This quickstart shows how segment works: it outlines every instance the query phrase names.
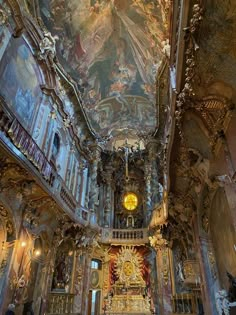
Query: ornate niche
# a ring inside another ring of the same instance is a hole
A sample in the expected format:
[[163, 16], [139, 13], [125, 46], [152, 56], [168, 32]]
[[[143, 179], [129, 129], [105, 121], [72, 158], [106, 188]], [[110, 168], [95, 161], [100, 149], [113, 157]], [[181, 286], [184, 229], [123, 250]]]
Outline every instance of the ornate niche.
[[133, 184], [124, 185], [123, 189], [116, 193], [119, 194], [119, 198], [116, 199], [117, 201], [115, 205], [115, 212], [116, 218], [115, 223], [115, 227], [124, 229], [143, 228], [143, 203], [142, 194], [137, 184], [133, 183]]
[[66, 242], [62, 242], [62, 243], [58, 248], [56, 255], [52, 284], [52, 291], [57, 292], [59, 292], [70, 293], [72, 284], [73, 282], [73, 267], [74, 255], [73, 246], [72, 242], [68, 241]]

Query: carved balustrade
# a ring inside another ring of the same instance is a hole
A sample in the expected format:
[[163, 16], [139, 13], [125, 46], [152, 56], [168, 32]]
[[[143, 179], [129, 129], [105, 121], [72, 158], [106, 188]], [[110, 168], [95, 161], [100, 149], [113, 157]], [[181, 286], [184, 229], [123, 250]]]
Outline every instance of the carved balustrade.
[[53, 169], [51, 165], [47, 160], [44, 154], [32, 138], [16, 119], [14, 119], [7, 130], [7, 133], [13, 143], [31, 162], [39, 171], [43, 178], [48, 182], [50, 186], [53, 186], [53, 182], [55, 177], [53, 173]]
[[[41, 182], [43, 182], [44, 186], [52, 193], [55, 199], [66, 209], [77, 214], [79, 213], [78, 220], [82, 223], [87, 223], [89, 219], [89, 215], [88, 210], [84, 208], [82, 209], [78, 202], [76, 201], [75, 197], [66, 185], [64, 181], [56, 171], [52, 163], [48, 161], [45, 155], [31, 136], [9, 110], [3, 100], [1, 98], [0, 109], [0, 141], [3, 141], [9, 147], [25, 162], [29, 161], [36, 169], [35, 175], [40, 177]], [[11, 143], [15, 146], [11, 148]]]
[[102, 236], [102, 242], [107, 243], [112, 242], [110, 243], [129, 244], [144, 244], [149, 242], [148, 237], [148, 233], [147, 229], [103, 229]]
[[60, 195], [61, 198], [72, 211], [76, 208], [76, 201], [72, 194], [70, 192], [66, 187], [63, 182], [61, 182]]

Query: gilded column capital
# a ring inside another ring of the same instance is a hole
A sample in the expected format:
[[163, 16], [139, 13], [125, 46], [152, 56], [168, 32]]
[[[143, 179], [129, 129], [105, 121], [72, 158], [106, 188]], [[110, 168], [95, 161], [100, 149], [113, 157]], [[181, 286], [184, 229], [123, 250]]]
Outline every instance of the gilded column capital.
[[168, 241], [165, 239], [163, 237], [159, 229], [153, 236], [149, 236], [149, 240], [151, 247], [153, 247], [155, 250], [156, 251], [162, 250], [166, 248], [167, 246], [168, 248]]

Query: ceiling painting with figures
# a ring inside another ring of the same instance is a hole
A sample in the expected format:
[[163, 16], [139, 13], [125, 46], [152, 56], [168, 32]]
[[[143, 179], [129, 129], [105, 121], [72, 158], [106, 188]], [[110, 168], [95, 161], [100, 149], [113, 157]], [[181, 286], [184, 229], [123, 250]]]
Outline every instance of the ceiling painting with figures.
[[123, 129], [138, 130], [148, 133], [153, 132], [158, 124], [158, 112], [156, 108], [156, 76], [165, 55], [168, 54], [167, 21], [165, 13], [165, 1], [117, 0], [49, 0], [40, 0], [40, 11], [43, 22], [53, 35], [61, 38], [57, 42], [57, 55], [64, 68], [77, 83], [83, 97], [84, 107], [95, 132], [101, 136], [116, 135]]

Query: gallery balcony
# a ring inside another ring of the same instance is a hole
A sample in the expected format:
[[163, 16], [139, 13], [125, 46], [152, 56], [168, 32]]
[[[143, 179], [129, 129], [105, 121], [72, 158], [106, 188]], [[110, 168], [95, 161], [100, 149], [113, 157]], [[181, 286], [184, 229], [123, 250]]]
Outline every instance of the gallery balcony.
[[37, 179], [37, 183], [54, 199], [56, 203], [72, 217], [75, 217], [78, 222], [84, 225], [87, 225], [90, 219], [89, 212], [85, 207], [81, 207], [74, 194], [67, 186], [65, 182], [55, 169], [51, 161], [48, 161], [44, 153], [37, 144], [32, 137], [16, 118], [12, 112], [3, 104], [1, 99], [0, 108], [0, 146], [5, 147], [4, 151], [14, 157], [22, 166], [27, 168], [33, 176]]
[[102, 237], [101, 239], [102, 243], [123, 244], [137, 245], [146, 244], [149, 242], [148, 235], [148, 229], [144, 228], [140, 229], [105, 229], [105, 227], [102, 231]]

